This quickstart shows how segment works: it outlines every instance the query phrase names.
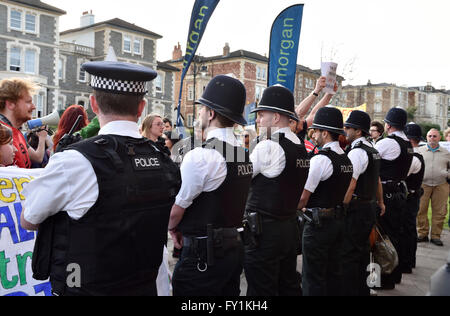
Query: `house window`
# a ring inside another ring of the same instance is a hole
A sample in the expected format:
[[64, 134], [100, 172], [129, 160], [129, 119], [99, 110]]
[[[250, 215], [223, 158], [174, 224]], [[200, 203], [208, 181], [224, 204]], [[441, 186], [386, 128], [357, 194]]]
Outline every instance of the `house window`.
[[65, 59], [63, 58], [59, 58], [58, 65], [58, 79], [60, 80], [64, 80], [65, 76], [64, 77], [65, 69]]
[[154, 106], [154, 111], [153, 111], [154, 113], [159, 115], [163, 117], [164, 117], [164, 106], [160, 104], [158, 104]]
[[78, 61], [78, 81], [83, 83], [87, 82], [87, 77], [86, 72], [82, 69], [82, 65], [84, 62], [84, 60], [80, 59]]
[[27, 32], [36, 33], [36, 15], [27, 13], [25, 19], [25, 31]]
[[124, 36], [123, 44], [123, 48], [124, 52], [132, 53], [131, 52], [131, 37], [129, 36]]
[[262, 67], [257, 67], [257, 71], [256, 76], [258, 80], [266, 80], [266, 69]]
[[258, 103], [262, 98], [262, 96], [264, 92], [265, 88], [264, 86], [258, 86], [258, 84], [255, 88], [255, 99]]
[[36, 107], [36, 117], [40, 118], [44, 116], [45, 115], [44, 110], [45, 98], [45, 94], [44, 92], [40, 92], [40, 93], [36, 95], [36, 103], [35, 101]]
[[25, 73], [34, 74], [36, 73], [36, 51], [31, 49], [26, 49], [25, 52]]
[[382, 106], [381, 101], [380, 103], [379, 101], [375, 103], [374, 108], [374, 112], [377, 113], [381, 113], [382, 111]]
[[21, 70], [21, 49], [18, 47], [12, 47], [10, 51], [10, 70], [20, 72]]
[[377, 98], [381, 98], [382, 96], [382, 91], [378, 90], [377, 92], [376, 90], [375, 97]]
[[192, 127], [194, 123], [193, 116], [193, 114], [188, 114], [187, 117], [187, 125], [188, 127]]
[[142, 50], [142, 41], [138, 39], [135, 39], [134, 42], [134, 54], [136, 54], [140, 55]]
[[66, 102], [66, 98], [65, 96], [60, 94], [58, 98], [58, 109], [61, 110], [65, 109]]
[[21, 30], [22, 26], [22, 12], [15, 10], [11, 10], [10, 21], [10, 27], [13, 29], [17, 30]]
[[188, 99], [189, 101], [193, 101], [194, 99], [194, 87], [195, 86], [192, 85], [188, 86]]
[[87, 110], [89, 106], [89, 99], [85, 97], [76, 97], [76, 104], [82, 106]]
[[156, 90], [156, 92], [161, 93], [163, 92], [163, 84], [164, 74], [160, 72], [158, 72], [158, 76], [157, 77], [154, 81], [155, 86]]

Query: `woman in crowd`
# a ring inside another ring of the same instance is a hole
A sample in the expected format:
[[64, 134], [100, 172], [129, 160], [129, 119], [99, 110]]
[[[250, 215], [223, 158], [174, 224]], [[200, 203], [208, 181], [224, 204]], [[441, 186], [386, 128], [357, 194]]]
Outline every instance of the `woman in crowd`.
[[81, 114], [83, 118], [79, 123], [75, 129], [76, 132], [87, 126], [89, 123], [87, 114], [83, 106], [77, 105], [73, 105], [67, 108], [61, 118], [59, 123], [58, 128], [53, 138], [54, 145], [53, 146], [53, 150], [55, 151], [61, 138], [66, 134], [69, 133], [76, 121]]
[[157, 114], [149, 114], [143, 121], [141, 128], [141, 132], [144, 137], [152, 141], [161, 150], [170, 156], [171, 154], [170, 150], [166, 146], [165, 141], [162, 137], [164, 130], [164, 124], [163, 120], [161, 116]]
[[14, 160], [17, 149], [13, 146], [13, 142], [12, 131], [11, 129], [1, 124], [0, 125], [0, 167], [4, 167], [11, 166], [14, 164]]

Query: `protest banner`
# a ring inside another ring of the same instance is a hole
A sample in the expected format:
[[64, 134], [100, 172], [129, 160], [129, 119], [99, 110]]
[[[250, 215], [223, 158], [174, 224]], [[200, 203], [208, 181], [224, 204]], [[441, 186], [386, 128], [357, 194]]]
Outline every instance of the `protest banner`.
[[352, 112], [357, 110], [365, 112], [367, 111], [367, 104], [364, 104], [358, 107], [352, 108], [337, 107], [342, 113], [344, 118], [344, 122], [347, 121], [347, 120]]
[[337, 70], [338, 64], [331, 62], [322, 62], [321, 67], [322, 76], [327, 78], [326, 79], [326, 86], [323, 90], [324, 93], [335, 95], [336, 93], [334, 90], [337, 79]]
[[21, 194], [25, 185], [41, 173], [42, 169], [34, 169], [34, 170], [14, 168], [0, 168], [0, 296], [52, 296], [50, 283], [46, 281], [37, 281], [32, 278], [32, 273], [31, 264], [36, 236], [36, 232], [30, 232], [23, 229], [20, 224], [20, 219], [23, 208], [23, 204], [25, 197]]
[[295, 86], [295, 79], [297, 68], [297, 63], [303, 13], [303, 4], [298, 4], [287, 8], [279, 14], [279, 15], [275, 20], [271, 31], [270, 48], [268, 72], [268, 87], [279, 84], [294, 92]]

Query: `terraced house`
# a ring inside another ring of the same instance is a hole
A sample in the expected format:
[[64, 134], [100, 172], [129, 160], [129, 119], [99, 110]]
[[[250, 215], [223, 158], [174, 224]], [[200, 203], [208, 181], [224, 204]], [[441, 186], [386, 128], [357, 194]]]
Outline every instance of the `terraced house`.
[[157, 42], [162, 36], [118, 18], [102, 22], [95, 23], [95, 16], [90, 12], [85, 12], [81, 18], [79, 28], [59, 32], [59, 17], [67, 12], [36, 0], [22, 0], [8, 1], [0, 0], [0, 79], [10, 77], [27, 77], [40, 84], [41, 89], [35, 100], [37, 107], [36, 117], [44, 116], [56, 109], [63, 109], [72, 104], [80, 104], [89, 110], [90, 76], [81, 69], [82, 63], [93, 60], [104, 60], [111, 51], [118, 60], [142, 65], [157, 70], [160, 77], [148, 85], [149, 93], [146, 97], [147, 106], [144, 114], [152, 112], [169, 118], [173, 117], [174, 91], [174, 74], [178, 69], [165, 63], [158, 62], [156, 58]]

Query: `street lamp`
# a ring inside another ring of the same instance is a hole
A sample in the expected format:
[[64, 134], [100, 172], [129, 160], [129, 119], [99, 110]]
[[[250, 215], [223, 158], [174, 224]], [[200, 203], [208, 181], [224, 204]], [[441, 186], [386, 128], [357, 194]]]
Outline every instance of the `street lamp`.
[[205, 77], [207, 74], [207, 66], [202, 65], [201, 61], [199, 66], [197, 64], [194, 57], [193, 70], [193, 83], [194, 87], [193, 94], [193, 122], [195, 121], [196, 117], [196, 82], [197, 74], [199, 74], [200, 73], [202, 77]]

